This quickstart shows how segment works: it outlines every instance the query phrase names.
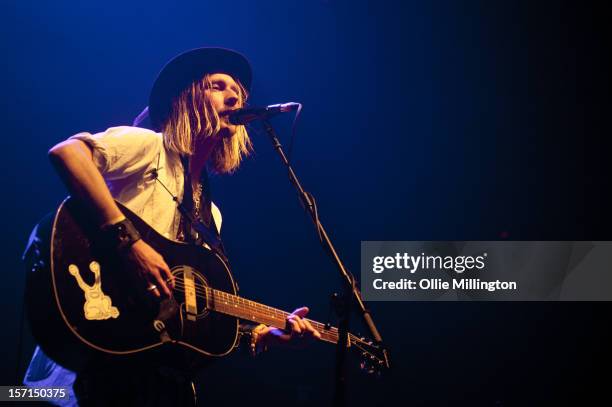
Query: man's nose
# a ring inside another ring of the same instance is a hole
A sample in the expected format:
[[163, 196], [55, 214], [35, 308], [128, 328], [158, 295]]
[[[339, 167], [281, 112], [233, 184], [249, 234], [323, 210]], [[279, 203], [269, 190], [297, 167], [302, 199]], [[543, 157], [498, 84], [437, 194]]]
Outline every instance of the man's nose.
[[237, 105], [239, 101], [238, 94], [232, 89], [228, 89], [226, 93], [225, 102], [226, 106], [233, 107]]
[[232, 107], [236, 106], [239, 100], [238, 97], [234, 96], [229, 96], [225, 98], [225, 104], [228, 106]]

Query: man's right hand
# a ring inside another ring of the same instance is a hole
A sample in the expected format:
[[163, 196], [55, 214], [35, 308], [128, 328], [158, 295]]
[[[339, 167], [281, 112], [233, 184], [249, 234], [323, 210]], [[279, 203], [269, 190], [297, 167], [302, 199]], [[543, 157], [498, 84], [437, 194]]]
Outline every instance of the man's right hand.
[[[70, 191], [71, 195], [88, 204], [99, 216], [99, 225], [111, 224], [124, 217], [111, 194], [102, 175], [93, 160], [93, 151], [91, 147], [81, 140], [69, 139], [53, 147], [49, 152], [50, 159]], [[161, 291], [168, 297], [172, 294], [165, 281], [167, 279], [171, 281], [173, 286], [174, 281], [168, 266], [161, 255], [144, 241], [138, 239], [127, 251], [127, 260], [135, 271], [136, 280], [157, 297], [161, 297]]]
[[[133, 244], [127, 251], [127, 257], [137, 277], [138, 282], [143, 284], [145, 289], [157, 297], [161, 296], [160, 291], [170, 298], [171, 292], [169, 286], [174, 289], [174, 279], [168, 266], [161, 255], [145, 242], [141, 239]], [[167, 279], [170, 283], [165, 283]]]

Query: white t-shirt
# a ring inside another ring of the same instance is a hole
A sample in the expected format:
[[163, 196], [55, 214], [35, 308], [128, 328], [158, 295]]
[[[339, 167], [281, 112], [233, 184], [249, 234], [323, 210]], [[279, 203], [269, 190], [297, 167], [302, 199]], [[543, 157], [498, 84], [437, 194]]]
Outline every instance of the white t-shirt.
[[[164, 148], [162, 134], [144, 128], [122, 126], [110, 128], [103, 132], [94, 134], [86, 133], [78, 133], [70, 138], [83, 141], [93, 149], [94, 162], [104, 177], [114, 198], [134, 212], [163, 236], [170, 239], [176, 239], [180, 221], [180, 213], [171, 195], [177, 196], [181, 202], [183, 196], [184, 178], [180, 157]], [[219, 232], [220, 232], [222, 218], [219, 209], [212, 202], [211, 211]], [[152, 174], [157, 171], [158, 181]], [[170, 192], [165, 189], [162, 184], [166, 186]]]

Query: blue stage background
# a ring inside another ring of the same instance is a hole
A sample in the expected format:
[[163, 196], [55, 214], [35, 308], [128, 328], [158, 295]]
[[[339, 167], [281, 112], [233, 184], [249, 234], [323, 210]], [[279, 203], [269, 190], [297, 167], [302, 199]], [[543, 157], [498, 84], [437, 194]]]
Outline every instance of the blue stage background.
[[[360, 240], [492, 240], [499, 239], [610, 240], [610, 200], [605, 194], [610, 166], [602, 139], [610, 134], [607, 11], [600, 7], [561, 2], [416, 1], [412, 2], [327, 1], [135, 2], [109, 0], [102, 2], [62, 1], [23, 1], [6, 4], [0, 20], [1, 40], [3, 233], [1, 238], [4, 276], [1, 384], [15, 384], [16, 363], [22, 376], [33, 343], [26, 330], [20, 355], [18, 346], [24, 278], [19, 258], [32, 226], [67, 194], [45, 157], [49, 147], [73, 134], [129, 124], [146, 104], [151, 83], [164, 63], [179, 52], [201, 46], [225, 46], [247, 54], [255, 70], [251, 105], [298, 101], [304, 104], [294, 148], [293, 163], [306, 189], [316, 195], [320, 216], [348, 267], [358, 275]], [[601, 303], [404, 303], [369, 303], [378, 326], [391, 349], [394, 374], [384, 382], [360, 376], [354, 364], [349, 384], [355, 405], [427, 404], [436, 405], [520, 405], [585, 396], [601, 389], [592, 369], [610, 366], [609, 335], [604, 330], [611, 306]], [[341, 286], [266, 136], [252, 132], [256, 152], [235, 175], [214, 178], [214, 199], [223, 214], [223, 236], [243, 295], [286, 310], [308, 304], [313, 319], [327, 320], [329, 295]], [[334, 347], [318, 344], [305, 351], [273, 350], [253, 361], [241, 353], [218, 362], [202, 373], [199, 392], [204, 406], [239, 399], [282, 401], [297, 405], [326, 402], [332, 395]], [[285, 116], [274, 120], [286, 146], [289, 142], [291, 119]], [[354, 318], [354, 330], [364, 332]]]

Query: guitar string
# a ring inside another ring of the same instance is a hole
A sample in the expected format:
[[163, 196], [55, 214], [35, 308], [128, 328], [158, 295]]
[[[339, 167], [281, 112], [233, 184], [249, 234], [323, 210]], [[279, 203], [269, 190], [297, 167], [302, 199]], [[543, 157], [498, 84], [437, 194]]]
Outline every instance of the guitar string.
[[[312, 320], [308, 320], [311, 324], [315, 326], [321, 335], [323, 340], [327, 340], [331, 342], [337, 343], [338, 339], [338, 330], [334, 326], [329, 329], [325, 329], [325, 324]], [[364, 348], [363, 346], [371, 346], [369, 344], [353, 334], [349, 333], [349, 338], [351, 343], [363, 352], [373, 356], [375, 356], [372, 352]], [[209, 287], [205, 287], [203, 288], [223, 295], [230, 296], [236, 299], [241, 299], [247, 302], [272, 309], [284, 314], [289, 315], [289, 313], [247, 300], [241, 297], [221, 291], [213, 289]], [[231, 310], [235, 308], [231, 304], [215, 303], [216, 304], [229, 306]], [[199, 298], [206, 300], [206, 296], [196, 295]], [[180, 278], [176, 278], [180, 282], [184, 280]], [[265, 317], [268, 315], [263, 314], [259, 316]]]
[[[280, 317], [285, 318], [289, 313], [252, 301], [243, 298], [238, 296], [208, 287], [202, 285], [198, 283], [194, 283], [196, 293], [199, 293], [203, 295], [208, 295], [209, 290], [213, 295], [217, 295], [221, 297], [225, 297], [226, 299], [233, 300], [239, 303], [256, 309], [260, 308], [268, 312], [271, 312]], [[181, 282], [185, 279], [180, 278], [176, 278], [177, 281]]]
[[[275, 322], [285, 321], [289, 313], [261, 304], [221, 291], [213, 289], [209, 287], [204, 287], [204, 289], [210, 291], [213, 295], [218, 294], [227, 299], [242, 300], [247, 307], [252, 305], [266, 308], [274, 311], [283, 318], [278, 318], [262, 313], [266, 310], [247, 308], [248, 315], [243, 312], [244, 318], [259, 316], [261, 318], [271, 319]], [[321, 335], [323, 340], [327, 340], [336, 344], [339, 336], [337, 327], [327, 328], [327, 325], [319, 322], [304, 318], [310, 322], [313, 326]], [[360, 345], [370, 346], [370, 344], [353, 334], [349, 333], [349, 340], [354, 345], [362, 344]], [[216, 308], [220, 311], [223, 306], [227, 307], [231, 310], [236, 310], [235, 306], [229, 303], [215, 302]], [[206, 300], [206, 294], [199, 290], [202, 295], [195, 295], [199, 298]], [[359, 346], [362, 351], [367, 352], [367, 350]], [[176, 278], [179, 282], [184, 279]]]
[[[248, 307], [252, 311], [263, 311], [269, 313], [273, 313], [275, 317], [280, 317], [284, 320], [290, 314], [287, 312], [252, 301], [243, 298], [232, 294], [217, 290], [207, 287], [199, 288], [203, 286], [199, 285], [196, 287], [195, 291], [203, 295], [207, 295], [210, 290], [212, 295], [217, 295], [221, 298], [224, 298], [231, 301], [236, 302], [240, 305]], [[176, 278], [180, 285], [185, 283], [180, 282], [184, 279]], [[325, 325], [315, 321], [311, 321], [323, 326]]]
[[[208, 290], [212, 296], [218, 296], [227, 300], [232, 300], [245, 307], [251, 314], [259, 312], [273, 313], [272, 319], [275, 319], [279, 321], [284, 321], [290, 313], [262, 304], [222, 291], [209, 287], [203, 286], [202, 284], [194, 282], [195, 292], [201, 294], [200, 296], [196, 296], [205, 300], [208, 295]], [[321, 333], [330, 333], [337, 341], [338, 333], [338, 328], [334, 327], [327, 328], [327, 325], [307, 318], [304, 318], [314, 326]], [[349, 337], [356, 342], [362, 342], [362, 340], [353, 334], [349, 333]], [[180, 277], [175, 277], [175, 280], [180, 283], [184, 284], [184, 279]], [[264, 314], [258, 316], [269, 317], [271, 316]], [[224, 304], [226, 305], [231, 307], [231, 304]]]
[[[271, 318], [285, 320], [290, 313], [248, 300], [231, 294], [205, 287], [204, 290], [210, 290], [213, 296], [218, 294], [221, 298], [225, 297], [225, 300], [232, 300], [242, 306], [248, 311], [256, 313], [267, 312], [269, 315], [270, 311], [274, 314]], [[203, 295], [197, 296], [198, 298], [206, 299], [207, 292], [205, 292], [201, 289], [196, 289], [196, 292]], [[325, 328], [325, 324], [306, 319], [310, 322]], [[333, 327], [325, 331], [335, 331], [338, 329]], [[226, 303], [219, 303], [222, 305], [226, 305], [232, 307], [232, 304]], [[184, 284], [179, 281], [180, 288], [184, 288]], [[270, 316], [265, 314], [262, 316]]]
[[[205, 300], [208, 298], [208, 291], [213, 297], [218, 296], [227, 300], [232, 300], [243, 306], [252, 314], [254, 313], [261, 317], [270, 318], [269, 313], [273, 313], [272, 319], [276, 319], [278, 321], [285, 320], [290, 313], [262, 304], [222, 291], [194, 282], [195, 292], [200, 294], [195, 296]], [[337, 327], [328, 327], [328, 325], [310, 319], [304, 318], [312, 324], [321, 335], [331, 336], [332, 341], [337, 342], [339, 336]], [[370, 345], [365, 341], [349, 332], [349, 341], [354, 344], [360, 343]], [[178, 277], [173, 277], [176, 281], [184, 285], [184, 278]], [[228, 306], [232, 309], [236, 309], [230, 305], [232, 304], [214, 303]], [[167, 284], [172, 279], [166, 279]], [[268, 314], [261, 314], [265, 312]]]
[[[226, 300], [233, 300], [246, 307], [248, 311], [255, 314], [260, 313], [259, 317], [271, 317], [267, 315], [260, 312], [272, 312], [275, 314], [271, 319], [281, 320], [285, 320], [289, 313], [281, 310], [251, 301], [235, 295], [204, 286], [198, 283], [194, 283], [196, 293], [203, 294], [201, 295], [196, 295], [196, 297], [206, 300], [208, 292], [209, 290], [213, 296], [217, 295], [222, 298], [225, 297]], [[327, 329], [325, 324], [308, 319], [307, 320], [316, 328], [319, 333], [331, 336], [335, 342], [337, 342], [338, 334], [337, 328], [333, 327]], [[353, 334], [349, 333], [349, 337], [353, 343], [358, 342], [363, 342], [362, 340]], [[175, 277], [175, 280], [184, 287], [183, 279], [179, 277]], [[234, 309], [231, 304], [215, 303], [216, 304], [225, 305]]]
[[[214, 295], [218, 295], [227, 299], [232, 300], [240, 304], [244, 305], [258, 309], [260, 308], [265, 311], [273, 313], [277, 316], [284, 318], [290, 313], [249, 300], [243, 298], [238, 296], [208, 287], [202, 285], [198, 283], [194, 283], [195, 291], [200, 294], [207, 295], [209, 291]], [[184, 279], [180, 278], [175, 279], [180, 282], [184, 281]]]

